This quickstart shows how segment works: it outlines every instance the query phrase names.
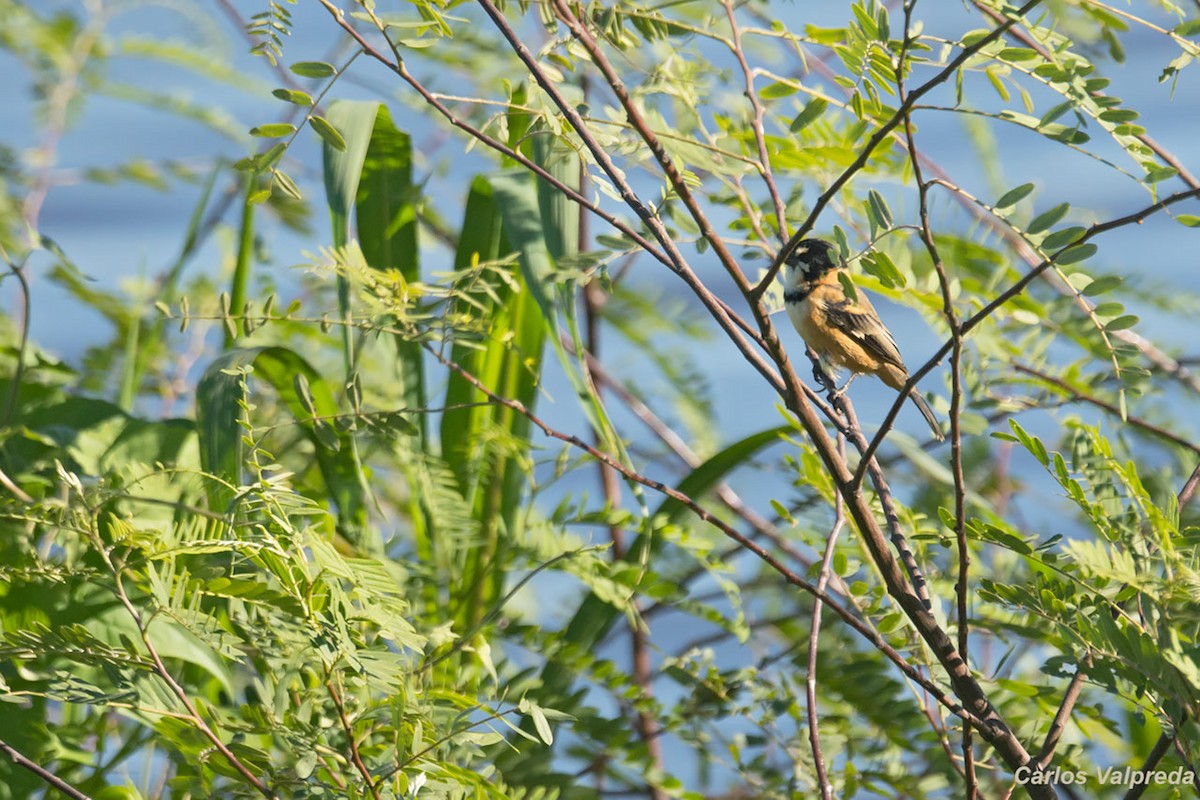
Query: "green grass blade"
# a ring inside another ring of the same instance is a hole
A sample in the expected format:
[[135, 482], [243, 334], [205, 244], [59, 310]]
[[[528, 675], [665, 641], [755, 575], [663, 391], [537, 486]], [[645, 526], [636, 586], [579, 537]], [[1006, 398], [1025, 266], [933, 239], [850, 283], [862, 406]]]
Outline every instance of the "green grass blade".
[[[419, 189], [412, 182], [412, 145], [410, 135], [396, 128], [386, 106], [380, 106], [375, 119], [362, 167], [355, 207], [356, 225], [360, 247], [368, 264], [375, 269], [397, 269], [409, 283], [420, 281], [417, 209]], [[419, 345], [396, 336], [399, 365], [398, 376], [405, 408], [421, 408], [426, 405], [421, 350]], [[426, 431], [425, 414], [418, 419], [423, 441]]]
[[[470, 442], [474, 441], [491, 413], [489, 408], [465, 406], [483, 398], [461, 375], [453, 371], [449, 377], [445, 402], [446, 410], [441, 418], [440, 435], [442, 457], [457, 477], [464, 494], [470, 492], [473, 473]], [[474, 261], [487, 262], [498, 260], [501, 253], [501, 225], [499, 212], [491, 185], [486, 178], [478, 177], [473, 181], [467, 200], [455, 262], [455, 270], [468, 269]], [[485, 352], [456, 342], [451, 351], [451, 359], [475, 376], [481, 376]]]
[[[246, 303], [247, 290], [254, 252], [254, 204], [250, 200], [251, 195], [256, 191], [257, 181], [255, 176], [249, 175], [245, 178], [246, 184], [239, 230], [239, 239], [234, 271], [231, 282], [230, 295], [230, 313], [234, 315], [240, 314]], [[229, 349], [234, 345], [240, 327], [236, 322], [232, 325], [225, 324], [224, 348]]]
[[[313, 446], [319, 470], [327, 491], [314, 493], [315, 500], [330, 499], [337, 515], [339, 532], [354, 544], [374, 552], [380, 549], [378, 541], [364, 542], [367, 491], [351, 447], [351, 433], [333, 424], [340, 412], [332, 387], [305, 359], [290, 349], [274, 346], [226, 351], [212, 362], [197, 386], [197, 417], [202, 468], [234, 486], [241, 484], [246, 432], [240, 422], [246, 397], [241, 369], [252, 366], [254, 376], [266, 381], [275, 391]], [[233, 498], [232, 491], [223, 487], [210, 489], [209, 502], [214, 511], [225, 512]], [[300, 381], [307, 385], [306, 396], [301, 395]]]

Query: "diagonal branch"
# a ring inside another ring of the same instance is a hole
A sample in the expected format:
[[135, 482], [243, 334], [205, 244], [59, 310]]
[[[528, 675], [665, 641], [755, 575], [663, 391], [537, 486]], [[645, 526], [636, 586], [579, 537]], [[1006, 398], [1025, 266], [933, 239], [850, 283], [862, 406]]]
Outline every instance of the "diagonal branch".
[[0, 751], [10, 759], [15, 765], [32, 773], [47, 784], [73, 800], [91, 800], [90, 796], [80, 791], [50, 771], [25, 756], [6, 742], [0, 739]]
[[1051, 760], [1074, 707], [1077, 702], [1092, 665], [1091, 655], [1086, 652], [1070, 681], [1041, 748], [1036, 759], [1039, 766], [1044, 769], [1048, 766]]

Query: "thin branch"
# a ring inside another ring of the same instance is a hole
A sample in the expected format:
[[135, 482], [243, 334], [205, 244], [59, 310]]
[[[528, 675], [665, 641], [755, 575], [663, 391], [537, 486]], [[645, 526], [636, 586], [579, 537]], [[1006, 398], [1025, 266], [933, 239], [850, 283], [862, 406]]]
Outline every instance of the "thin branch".
[[53, 773], [28, 758], [4, 741], [0, 739], [0, 750], [16, 765], [32, 773], [52, 787], [73, 800], [91, 800], [90, 796], [80, 791]]
[[756, 166], [766, 185], [775, 210], [778, 235], [782, 239], [787, 236], [786, 208], [782, 197], [776, 185], [770, 161], [763, 122], [764, 118], [764, 109], [758, 98], [754, 85], [754, 74], [747, 61], [742, 45], [742, 33], [737, 21], [732, 0], [723, 0], [732, 33], [732, 49], [741, 69], [744, 78], [745, 94], [753, 110], [752, 125], [758, 153], [759, 162]]
[[[1063, 380], [1047, 373], [1019, 362], [1013, 362], [1012, 367], [1018, 372], [1031, 376], [1064, 392], [1070, 401], [1080, 401], [1104, 410], [1120, 418], [1121, 410], [1116, 404], [1082, 391]], [[1165, 441], [1188, 450], [1196, 454], [1200, 454], [1200, 445], [1193, 442], [1166, 429], [1135, 416], [1126, 414], [1125, 423]]]
[[[889, 537], [911, 581], [912, 590], [923, 604], [926, 610], [932, 609], [932, 601], [927, 582], [903, 531], [893, 495], [878, 460], [872, 456], [867, 468], [882, 510], [889, 533]], [[837, 400], [849, 422], [848, 428], [851, 440], [860, 453], [866, 449], [867, 443], [850, 401], [847, 397], [843, 396]]]
[[147, 626], [140, 611], [135, 607], [125, 590], [122, 578], [122, 568], [116, 566], [102, 542], [95, 539], [96, 548], [115, 579], [115, 591], [119, 601], [136, 624], [143, 644], [154, 663], [155, 671], [189, 713], [193, 723], [200, 732], [243, 778], [261, 794], [269, 800], [278, 800], [278, 796], [249, 769], [229, 748], [203, 718], [183, 687], [177, 682], [166, 666], [149, 636]]
[[[814, 602], [808, 645], [808, 652], [805, 678], [809, 739], [822, 800], [832, 800], [834, 793], [828, 776], [819, 738], [819, 717], [817, 691], [817, 662], [822, 610], [822, 602], [818, 597]], [[833, 526], [828, 536], [818, 576], [817, 589], [825, 591], [832, 571], [832, 563], [838, 537], [846, 521], [844, 505], [841, 495], [835, 497], [835, 517]], [[839, 448], [844, 455], [844, 438], [839, 437]]]
[[1036, 760], [1041, 769], [1048, 767], [1068, 721], [1088, 676], [1088, 671], [1091, 667], [1092, 661], [1090, 654], [1085, 653], [1072, 678], [1068, 685]]
[[325, 685], [337, 711], [340, 723], [347, 737], [352, 762], [362, 777], [372, 796], [376, 800], [380, 800], [380, 790], [362, 759], [351, 721], [347, 712], [341, 696], [334, 683], [331, 670], [327, 667]]
[[13, 374], [10, 379], [10, 388], [4, 410], [3, 425], [7, 428], [13, 421], [18, 397], [22, 382], [29, 343], [31, 320], [31, 298], [29, 280], [24, 268], [27, 258], [16, 264], [8, 263], [9, 269], [16, 278], [20, 289], [20, 338], [15, 361]]
[[[1168, 731], [1164, 730], [1138, 771], [1143, 774], [1154, 771], [1174, 742], [1175, 736], [1174, 730]], [[1142, 797], [1149, 783], [1148, 781], [1132, 785], [1124, 796], [1124, 800], [1137, 800]]]
[[[585, 284], [582, 291], [585, 317], [585, 340], [584, 374], [598, 403], [602, 402], [603, 388], [593, 369], [599, 358], [601, 313], [607, 297], [599, 282], [594, 279]], [[648, 624], [635, 613], [629, 624], [630, 648], [633, 681], [639, 688], [643, 698], [653, 698], [653, 680], [650, 654]], [[656, 772], [662, 772], [663, 754], [658, 722], [648, 710], [634, 710], [634, 724], [639, 737], [645, 745], [649, 763]], [[596, 462], [606, 506], [615, 509], [621, 505], [621, 490], [617, 472], [601, 462]], [[611, 557], [615, 563], [626, 556], [625, 531], [619, 525], [609, 525], [609, 536], [612, 544]], [[667, 800], [667, 794], [659, 785], [648, 784], [649, 800]], [[586, 223], [581, 219], [579, 234], [578, 249], [583, 252], [589, 243]], [[593, 430], [593, 443], [599, 449], [605, 438], [600, 430]], [[586, 179], [586, 168], [580, 159], [580, 186]], [[634, 609], [639, 609], [639, 601], [637, 597], [630, 599]], [[564, 335], [564, 342], [570, 338]]]
[[1195, 495], [1198, 487], [1200, 489], [1200, 463], [1198, 463], [1178, 495], [1178, 506], [1181, 512], [1185, 509]]

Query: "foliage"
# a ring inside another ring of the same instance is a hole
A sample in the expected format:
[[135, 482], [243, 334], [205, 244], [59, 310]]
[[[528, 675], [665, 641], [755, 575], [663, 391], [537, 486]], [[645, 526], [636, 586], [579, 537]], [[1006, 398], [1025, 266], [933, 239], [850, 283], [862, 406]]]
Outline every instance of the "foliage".
[[[240, 27], [235, 41], [206, 10], [172, 5], [189, 41], [158, 37], [152, 5], [0, 3], [0, 52], [29, 90], [33, 141], [0, 141], [0, 247], [15, 308], [0, 358], [0, 797], [33, 797], [49, 786], [72, 797], [467, 797], [1001, 797], [1027, 773], [1080, 775], [1084, 787], [1031, 782], [1030, 796], [1138, 796], [1101, 776], [1108, 766], [1194, 775], [1200, 683], [1196, 494], [1200, 443], [1185, 414], [1200, 388], [1168, 325], [1194, 316], [1195, 294], [1139, 273], [1139, 248], [1165, 271], [1179, 258], [1175, 235], [1200, 224], [1200, 182], [1150, 128], [1151, 109], [1112, 94], [1127, 52], [1151, 36], [1163, 91], [1186, 90], [1200, 23], [1174, 4], [855, 2], [844, 8], [731, 2], [673, 4], [273, 2], [216, 5]], [[920, 384], [949, 423], [949, 444], [917, 441], [896, 426], [903, 399], [855, 384], [861, 414], [778, 323], [778, 265], [808, 235], [835, 240], [857, 283], [925, 324], [895, 328]], [[117, 286], [89, 279], [97, 254], [71, 246], [44, 208], [73, 181], [196, 197], [176, 251], [155, 277]], [[221, 137], [210, 162], [153, 161], [131, 151], [123, 163], [60, 170], [55, 159], [95, 105], [134, 103]], [[65, 357], [45, 350], [29, 334], [47, 281], [112, 330]], [[210, 104], [162, 90], [156, 69], [227, 88]], [[269, 244], [304, 237], [304, 275], [274, 269]], [[1044, 166], [1086, 163], [1104, 195]], [[259, 118], [234, 121], [232, 91], [255, 99]], [[127, 84], [127, 58], [155, 65]]]

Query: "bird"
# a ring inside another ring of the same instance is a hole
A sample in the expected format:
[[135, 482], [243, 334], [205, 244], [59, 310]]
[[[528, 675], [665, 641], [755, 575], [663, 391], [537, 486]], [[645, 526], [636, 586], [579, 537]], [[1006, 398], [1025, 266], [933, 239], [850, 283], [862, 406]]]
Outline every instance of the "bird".
[[[811, 238], [800, 241], [784, 261], [784, 302], [789, 316], [797, 331], [812, 349], [837, 366], [846, 368], [852, 373], [845, 384], [834, 392], [834, 397], [841, 396], [859, 374], [872, 374], [894, 389], [901, 392], [910, 377], [894, 338], [883, 323], [862, 289], [855, 289], [853, 300], [847, 293], [842, 281], [846, 268], [833, 244], [821, 239]], [[925, 400], [914, 387], [908, 394], [927, 422], [936, 440], [943, 441], [944, 437], [939, 421]]]

